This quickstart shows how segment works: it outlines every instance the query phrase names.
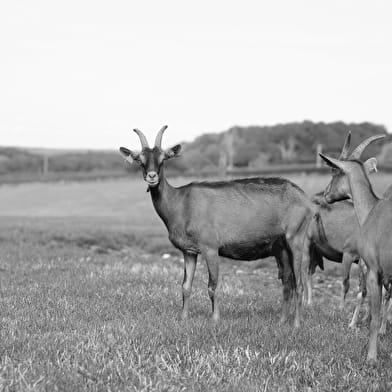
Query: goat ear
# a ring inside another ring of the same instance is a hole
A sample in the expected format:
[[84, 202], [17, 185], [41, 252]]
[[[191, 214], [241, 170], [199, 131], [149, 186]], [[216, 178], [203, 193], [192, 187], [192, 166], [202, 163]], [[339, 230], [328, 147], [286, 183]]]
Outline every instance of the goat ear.
[[178, 144], [173, 147], [166, 150], [165, 149], [164, 155], [165, 153], [165, 159], [170, 159], [178, 156], [181, 150], [181, 146], [182, 145]]
[[323, 153], [319, 153], [320, 157], [332, 168], [339, 169], [343, 171], [344, 170], [344, 166], [343, 162], [333, 158], [327, 156], [322, 154]]
[[363, 163], [366, 173], [368, 173], [369, 174], [373, 172], [377, 172], [377, 159], [373, 157], [371, 158], [369, 158], [366, 162], [365, 160], [364, 165]]
[[134, 163], [132, 162], [137, 159], [138, 155], [138, 154], [124, 147], [120, 147], [119, 150], [121, 154], [126, 161], [130, 163]]

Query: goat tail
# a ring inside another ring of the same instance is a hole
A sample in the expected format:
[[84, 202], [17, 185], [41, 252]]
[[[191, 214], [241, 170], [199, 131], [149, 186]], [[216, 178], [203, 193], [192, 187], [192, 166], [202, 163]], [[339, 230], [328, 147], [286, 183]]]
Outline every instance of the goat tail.
[[[318, 265], [322, 270], [324, 269], [322, 256], [315, 245], [312, 241], [314, 226], [318, 231], [320, 227], [324, 230], [322, 227], [321, 217], [318, 211], [312, 213], [310, 218], [307, 223], [304, 235], [303, 244], [303, 267], [307, 269], [307, 273], [313, 274]], [[323, 232], [325, 236], [325, 232], [323, 231]]]
[[321, 216], [319, 212], [318, 212], [314, 214], [313, 219], [316, 225], [318, 234], [322, 240], [323, 241], [327, 242], [327, 237], [325, 231], [324, 226], [322, 222]]

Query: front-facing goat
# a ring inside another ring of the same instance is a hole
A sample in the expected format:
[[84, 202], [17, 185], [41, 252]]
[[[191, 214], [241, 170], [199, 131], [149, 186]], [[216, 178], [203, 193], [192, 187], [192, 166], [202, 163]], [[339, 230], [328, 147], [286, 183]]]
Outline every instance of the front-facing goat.
[[212, 303], [213, 321], [219, 320], [218, 294], [219, 284], [219, 264], [221, 256], [241, 260], [253, 260], [270, 256], [276, 256], [283, 283], [283, 305], [281, 321], [285, 321], [288, 317], [290, 300], [294, 291], [296, 299], [295, 328], [300, 325], [300, 304], [302, 297], [301, 262], [304, 232], [311, 215], [312, 204], [303, 191], [290, 181], [279, 178], [251, 178], [217, 182], [196, 182], [175, 188], [166, 181], [163, 168], [165, 160], [176, 157], [181, 149], [179, 144], [167, 150], [161, 149], [161, 139], [166, 126], [159, 131], [153, 148], [149, 147], [145, 136], [140, 130], [134, 130], [139, 136], [142, 146], [142, 151], [137, 153], [121, 146], [120, 152], [129, 163], [136, 162], [141, 166], [144, 179], [148, 185], [154, 207], [156, 211], [166, 225], [171, 243], [183, 252], [184, 258], [183, 303], [182, 318], [186, 319], [188, 315], [189, 301], [198, 255], [202, 254], [206, 261], [209, 275], [208, 292]]

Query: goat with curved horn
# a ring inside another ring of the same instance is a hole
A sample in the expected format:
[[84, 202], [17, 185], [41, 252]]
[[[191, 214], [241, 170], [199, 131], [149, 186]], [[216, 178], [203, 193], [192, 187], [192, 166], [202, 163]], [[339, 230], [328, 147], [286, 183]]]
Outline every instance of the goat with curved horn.
[[150, 147], [149, 146], [149, 145], [146, 137], [143, 132], [142, 132], [138, 129], [133, 129], [133, 130], [139, 137], [141, 143], [142, 149]]
[[[316, 206], [318, 211], [309, 224], [306, 236], [304, 250], [304, 264], [309, 265], [308, 274], [306, 282], [308, 297], [308, 304], [312, 303], [312, 297], [311, 276], [314, 272], [317, 265], [323, 269], [323, 257], [331, 261], [342, 263], [343, 269], [343, 278], [342, 293], [340, 307], [343, 308], [346, 295], [349, 289], [349, 279], [351, 266], [353, 262], [358, 263], [359, 259], [357, 248], [359, 233], [359, 226], [351, 201], [342, 201], [334, 205], [327, 205], [323, 192], [318, 192], [312, 199]], [[351, 134], [350, 131], [346, 137], [339, 160], [346, 161], [349, 159], [349, 153]], [[336, 188], [343, 188], [348, 185], [345, 176], [337, 173], [334, 177], [333, 182]], [[371, 158], [364, 162], [364, 167], [367, 174], [377, 171], [376, 166], [377, 162], [375, 158]], [[382, 137], [378, 136], [369, 138], [363, 141], [355, 150], [363, 152], [364, 148], [372, 142]], [[346, 223], [341, 225], [336, 225], [337, 220]], [[342, 195], [343, 200], [351, 198], [347, 195]], [[349, 325], [354, 326], [355, 322]]]
[[[358, 263], [360, 258], [358, 254], [357, 247], [360, 236], [359, 230], [360, 230], [353, 206], [351, 201], [341, 201], [333, 205], [327, 205], [323, 192], [319, 192], [313, 196], [312, 200], [316, 206], [317, 211], [310, 223], [307, 230], [304, 248], [303, 264], [309, 264], [307, 280], [306, 279], [307, 295], [307, 301], [309, 305], [312, 303], [312, 295], [311, 276], [314, 272], [317, 265], [323, 270], [324, 263], [323, 258], [333, 262], [342, 263], [343, 269], [343, 281], [340, 307], [343, 308], [345, 298], [349, 289], [350, 268], [353, 262]], [[350, 146], [351, 133], [349, 132], [346, 137], [339, 159], [344, 161], [348, 159]], [[377, 171], [375, 158], [371, 158], [363, 164], [367, 174]], [[342, 181], [341, 176], [337, 175], [335, 181]], [[352, 322], [349, 326], [354, 327], [356, 323]], [[344, 224], [338, 224], [335, 222], [344, 222]], [[363, 270], [362, 263], [359, 268]]]
[[164, 131], [169, 127], [166, 125], [162, 127], [158, 133], [155, 140], [155, 146], [161, 148], [162, 138]]
[[184, 254], [184, 278], [182, 286], [183, 300], [182, 319], [188, 319], [189, 303], [198, 255], [202, 255], [207, 265], [209, 277], [208, 282], [208, 292], [212, 305], [213, 321], [219, 321], [219, 301], [220, 283], [219, 266], [222, 261], [221, 257], [247, 261], [273, 256], [277, 260], [280, 278], [283, 284], [283, 301], [281, 323], [288, 319], [292, 296], [296, 299], [294, 326], [300, 327], [300, 309], [303, 290], [301, 264], [304, 235], [314, 207], [307, 195], [296, 185], [288, 180], [280, 178], [249, 178], [218, 182], [194, 182], [178, 187], [170, 186], [164, 174], [164, 162], [179, 155], [182, 146], [177, 145], [164, 151], [161, 147], [162, 135], [168, 126], [164, 126], [158, 133], [154, 149], [145, 149], [139, 154], [121, 146], [120, 151], [125, 158], [131, 156], [141, 167], [144, 179], [147, 183], [155, 210], [165, 224], [172, 244]]
[[368, 268], [367, 277], [367, 287], [370, 294], [371, 314], [370, 332], [367, 359], [368, 364], [375, 364], [377, 360], [377, 337], [380, 324], [380, 316], [382, 284], [388, 292], [392, 287], [392, 263], [391, 259], [392, 247], [390, 237], [392, 229], [392, 201], [388, 199], [381, 199], [376, 196], [367, 175], [366, 170], [358, 159], [365, 147], [371, 142], [385, 137], [385, 135], [379, 135], [367, 139], [358, 146], [348, 160], [339, 160], [320, 154], [329, 166], [333, 168], [332, 179], [324, 193], [327, 203], [333, 203], [344, 199], [351, 195], [355, 212], [360, 228], [357, 252]]
[[386, 135], [374, 135], [376, 136], [372, 136], [366, 139], [356, 147], [350, 155], [348, 159], [351, 160], [360, 159], [361, 156], [366, 147], [374, 141], [382, 139], [386, 137]]

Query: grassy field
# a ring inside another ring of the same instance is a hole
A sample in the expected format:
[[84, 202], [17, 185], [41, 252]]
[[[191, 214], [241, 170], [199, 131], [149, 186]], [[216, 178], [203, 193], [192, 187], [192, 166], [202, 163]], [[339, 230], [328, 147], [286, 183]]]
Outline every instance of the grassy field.
[[[326, 274], [318, 272], [315, 279], [315, 306], [305, 309], [303, 328], [294, 332], [291, 324], [278, 326], [281, 304], [281, 286], [272, 260], [243, 263], [227, 260], [223, 266], [221, 323], [217, 327], [209, 323], [210, 305], [207, 293], [207, 271], [202, 259], [198, 264], [191, 303], [191, 317], [186, 325], [177, 320], [181, 304], [182, 258], [169, 244], [164, 226], [153, 210], [149, 194], [141, 180], [117, 180], [97, 182], [44, 184], [37, 183], [0, 186], [0, 390], [63, 391], [94, 390], [165, 391], [241, 391], [342, 390], [361, 391], [392, 390], [392, 341], [390, 325], [386, 336], [380, 338], [378, 367], [371, 369], [364, 366], [368, 330], [365, 324], [354, 332], [347, 329], [354, 296], [352, 290], [345, 311], [339, 311], [337, 306], [340, 287], [338, 267], [329, 268]], [[328, 177], [297, 176], [291, 178], [311, 194], [319, 190], [328, 182]], [[379, 174], [372, 177], [379, 194], [392, 182], [392, 176]], [[173, 184], [185, 183], [183, 179], [174, 179]]]

